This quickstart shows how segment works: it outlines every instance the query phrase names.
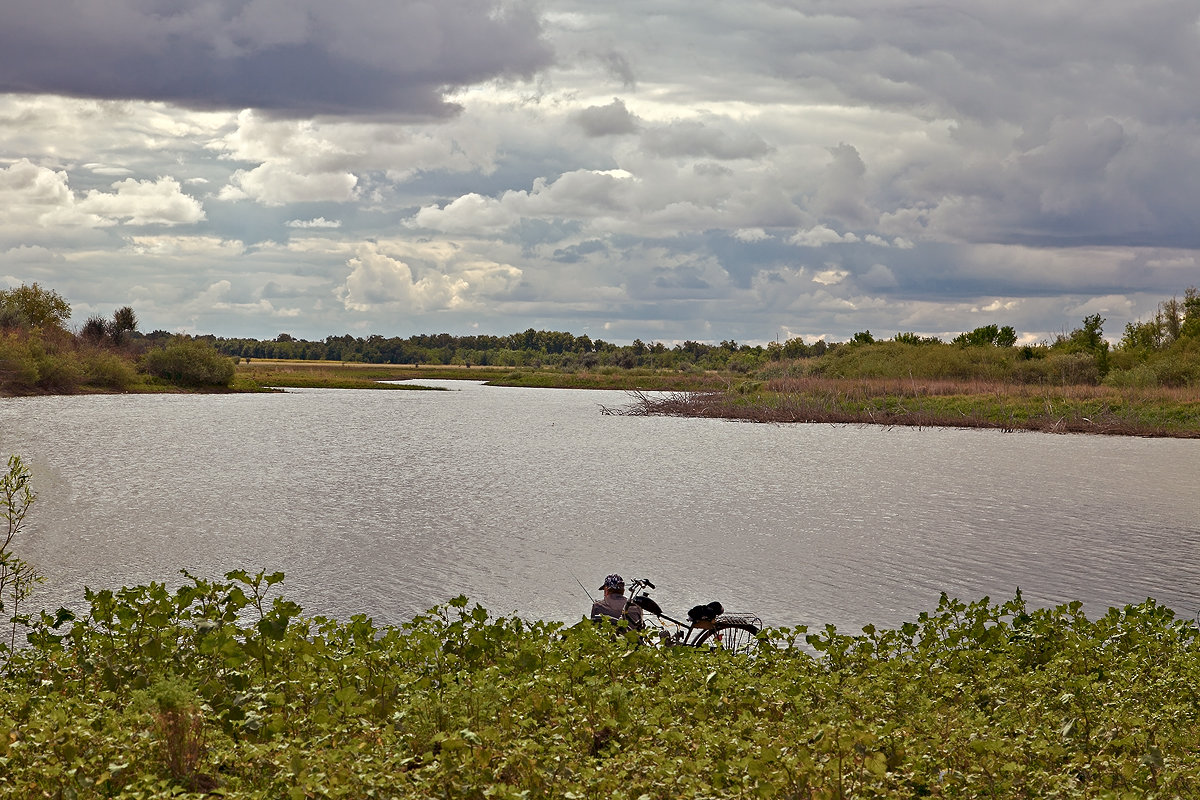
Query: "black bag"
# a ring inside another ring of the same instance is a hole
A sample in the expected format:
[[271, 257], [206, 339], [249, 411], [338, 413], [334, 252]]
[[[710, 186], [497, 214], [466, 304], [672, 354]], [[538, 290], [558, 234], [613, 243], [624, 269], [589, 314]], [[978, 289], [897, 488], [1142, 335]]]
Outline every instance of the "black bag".
[[703, 605], [698, 605], [689, 610], [688, 617], [692, 622], [709, 621], [713, 620], [724, 611], [722, 604], [716, 601]]

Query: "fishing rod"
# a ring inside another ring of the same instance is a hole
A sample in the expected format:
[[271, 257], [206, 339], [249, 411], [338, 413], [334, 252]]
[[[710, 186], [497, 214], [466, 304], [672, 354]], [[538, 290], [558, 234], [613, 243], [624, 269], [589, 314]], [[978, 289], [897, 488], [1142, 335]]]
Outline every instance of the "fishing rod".
[[590, 594], [590, 593], [575, 574], [571, 571], [572, 576], [580, 586], [585, 592], [585, 593], [593, 603], [597, 602]]

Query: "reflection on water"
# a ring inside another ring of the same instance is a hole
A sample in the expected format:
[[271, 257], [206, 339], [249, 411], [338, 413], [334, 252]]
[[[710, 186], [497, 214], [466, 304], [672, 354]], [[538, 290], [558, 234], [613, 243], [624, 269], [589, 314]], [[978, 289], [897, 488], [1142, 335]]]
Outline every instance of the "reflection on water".
[[757, 425], [724, 421], [602, 416], [599, 407], [627, 402], [619, 392], [508, 389], [453, 383], [454, 392], [293, 391], [276, 395], [51, 397], [0, 400], [0, 449], [30, 458], [41, 496], [21, 551], [49, 577], [40, 595], [46, 605], [81, 605], [83, 586], [112, 587], [154, 580], [176, 582], [179, 568], [212, 577], [234, 568], [284, 570], [287, 592], [311, 614], [370, 614], [381, 622], [398, 622], [462, 592], [496, 612], [573, 622], [589, 605], [574, 576], [590, 587], [611, 571], [653, 579], [667, 613], [714, 599], [778, 625], [896, 624], [934, 607], [942, 590], [966, 600], [1010, 598], [1017, 587], [1037, 606], [1082, 599], [1090, 613], [1152, 597], [1190, 616], [1200, 604], [1195, 567], [1200, 547], [1200, 442], [819, 425]]

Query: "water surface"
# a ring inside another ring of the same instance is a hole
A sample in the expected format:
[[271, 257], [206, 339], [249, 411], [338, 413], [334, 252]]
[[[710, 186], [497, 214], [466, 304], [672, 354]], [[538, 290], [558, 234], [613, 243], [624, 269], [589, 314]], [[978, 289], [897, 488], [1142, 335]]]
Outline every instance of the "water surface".
[[1090, 613], [1152, 597], [1190, 616], [1200, 605], [1200, 442], [943, 429], [893, 429], [848, 425], [762, 425], [726, 421], [604, 416], [599, 407], [629, 402], [621, 392], [498, 388], [447, 382], [452, 392], [297, 390], [271, 395], [44, 397], [0, 400], [0, 451], [21, 453], [34, 464], [39, 500], [20, 551], [49, 578], [38, 595], [47, 606], [81, 605], [82, 589], [178, 580], [179, 567], [210, 578], [235, 568], [284, 570], [286, 591], [312, 614], [369, 614], [381, 622], [398, 622], [461, 593], [497, 612], [573, 622], [589, 605], [575, 575], [593, 591], [608, 571], [652, 578], [667, 612], [717, 598], [730, 610], [752, 610], [774, 625], [897, 624], [935, 606], [942, 590], [963, 599], [1009, 599], [1017, 588], [1036, 606], [1083, 600]]

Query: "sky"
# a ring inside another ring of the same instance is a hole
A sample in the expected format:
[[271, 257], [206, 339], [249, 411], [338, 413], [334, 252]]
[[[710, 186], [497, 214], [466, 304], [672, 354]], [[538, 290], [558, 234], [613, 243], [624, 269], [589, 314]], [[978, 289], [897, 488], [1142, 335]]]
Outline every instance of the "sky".
[[1200, 6], [1193, 0], [958, 0], [949, 3], [896, 0], [338, 0], [12, 0], [0, 16], [0, 286], [39, 282], [71, 302], [73, 326], [130, 304], [142, 329], [242, 337], [512, 333], [530, 328], [567, 331], [613, 342], [847, 340], [858, 331], [948, 337], [988, 324], [1013, 325], [1023, 343], [1051, 340], [1098, 312], [1110, 340], [1200, 279]]

